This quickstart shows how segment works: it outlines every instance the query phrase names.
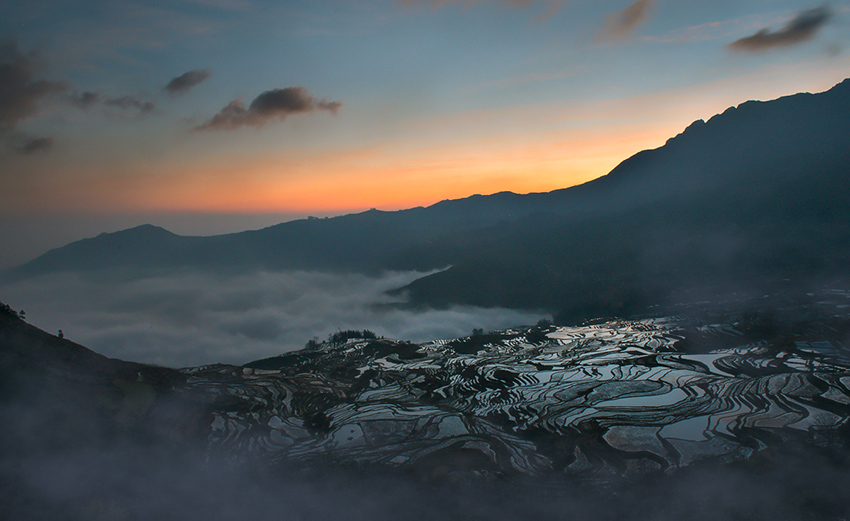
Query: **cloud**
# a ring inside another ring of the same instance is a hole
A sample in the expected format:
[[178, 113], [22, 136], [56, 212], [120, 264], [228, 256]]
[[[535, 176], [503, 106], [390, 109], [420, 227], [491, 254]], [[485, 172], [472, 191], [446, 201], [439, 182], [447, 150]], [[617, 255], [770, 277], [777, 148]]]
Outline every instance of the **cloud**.
[[86, 109], [100, 102], [103, 96], [98, 93], [87, 91], [80, 94], [73, 94], [69, 96], [70, 103], [79, 108]]
[[649, 19], [649, 12], [654, 4], [652, 0], [638, 0], [621, 11], [609, 15], [603, 28], [597, 36], [597, 40], [620, 40], [632, 34], [637, 27]]
[[30, 155], [38, 153], [43, 153], [49, 151], [53, 145], [53, 139], [49, 137], [37, 137], [35, 138], [26, 138], [21, 144], [13, 146], [16, 152], [23, 155]]
[[[65, 82], [50, 81], [38, 78], [37, 74], [41, 68], [35, 52], [23, 53], [13, 39], [0, 41], [0, 133], [11, 133], [19, 123], [38, 115], [40, 101], [51, 95], [69, 90]], [[129, 95], [111, 97], [98, 92], [87, 91], [67, 95], [65, 101], [81, 109], [87, 109], [97, 104], [113, 107], [123, 110], [136, 110], [143, 114], [151, 112], [155, 109], [154, 103]], [[22, 153], [48, 150], [53, 142], [50, 138], [31, 138], [23, 145], [13, 143], [12, 147]]]
[[34, 116], [38, 113], [38, 105], [46, 96], [66, 90], [67, 86], [62, 82], [57, 82], [35, 78], [39, 68], [35, 53], [24, 54], [19, 49], [15, 41], [11, 40], [0, 41], [0, 131], [9, 131], [13, 129], [21, 122]]
[[50, 275], [0, 286], [3, 301], [19, 309], [25, 309], [30, 323], [52, 333], [62, 329], [68, 338], [107, 356], [128, 360], [180, 367], [219, 362], [242, 363], [302, 348], [309, 338], [323, 339], [337, 330], [369, 329], [385, 337], [419, 342], [468, 335], [475, 327], [490, 330], [535, 323], [543, 316], [539, 313], [494, 308], [458, 307], [440, 310], [409, 310], [395, 306], [403, 300], [385, 295], [385, 291], [403, 286], [426, 274], [417, 272], [390, 273], [380, 277], [291, 271], [277, 273], [261, 272], [234, 276], [194, 273], [128, 279], [99, 274], [92, 277], [66, 274]]
[[87, 91], [79, 94], [75, 93], [68, 96], [68, 101], [73, 105], [81, 109], [86, 110], [98, 104], [123, 110], [138, 110], [140, 114], [146, 114], [152, 112], [155, 108], [155, 103], [143, 100], [135, 96], [127, 95], [113, 97], [97, 92]]
[[126, 95], [115, 98], [107, 98], [103, 103], [107, 106], [120, 108], [121, 110], [136, 109], [141, 113], [144, 114], [154, 111], [155, 106], [153, 102], [140, 100], [133, 96]]
[[688, 43], [701, 42], [728, 38], [731, 30], [730, 26], [740, 26], [747, 22], [739, 18], [733, 19], [719, 20], [671, 30], [666, 35], [660, 36], [643, 36], [641, 40], [657, 43]]
[[185, 73], [172, 79], [163, 89], [172, 96], [184, 94], [210, 77], [211, 73], [210, 69], [196, 69]]
[[316, 100], [304, 87], [288, 87], [283, 89], [275, 89], [263, 92], [253, 100], [247, 108], [240, 100], [232, 101], [208, 121], [194, 128], [194, 130], [231, 130], [246, 126], [262, 127], [267, 123], [275, 120], [282, 121], [291, 114], [310, 112], [317, 110], [325, 110], [335, 114], [342, 104], [340, 101]]
[[556, 13], [560, 10], [562, 6], [561, 2], [553, 1], [549, 2], [548, 9], [544, 12], [534, 18], [534, 21], [542, 21], [548, 18]]
[[831, 19], [832, 13], [828, 7], [823, 6], [817, 8], [806, 10], [799, 13], [781, 29], [774, 31], [763, 29], [752, 35], [735, 41], [727, 45], [731, 50], [753, 52], [795, 45], [812, 39], [819, 29]]

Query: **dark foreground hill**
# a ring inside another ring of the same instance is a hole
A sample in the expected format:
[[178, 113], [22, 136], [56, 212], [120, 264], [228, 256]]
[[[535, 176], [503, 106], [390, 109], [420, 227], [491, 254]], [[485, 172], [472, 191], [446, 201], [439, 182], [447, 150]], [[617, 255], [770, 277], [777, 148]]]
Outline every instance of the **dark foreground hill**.
[[850, 333], [849, 292], [827, 287], [807, 301], [751, 301], [735, 303], [749, 311], [723, 314], [685, 306], [676, 317], [610, 321], [573, 327], [537, 326], [414, 345], [355, 331], [340, 332], [308, 349], [239, 366], [211, 365], [177, 371], [108, 359], [28, 325], [10, 313], [0, 313], [0, 425], [0, 494], [4, 519], [276, 519], [434, 520], [739, 519], [840, 520], [850, 514], [847, 492], [850, 485], [850, 354], [844, 346]]
[[567, 319], [633, 312], [657, 304], [737, 292], [765, 293], [791, 287], [804, 292], [826, 280], [846, 277], [850, 263], [850, 93], [850, 79], [820, 94], [798, 94], [766, 102], [750, 101], [693, 125], [658, 149], [641, 152], [623, 162], [607, 176], [577, 187], [546, 193], [521, 195], [505, 193], [442, 202], [429, 207], [393, 212], [372, 211], [334, 218], [295, 221], [260, 230], [212, 237], [182, 237], [149, 225], [80, 241], [52, 251], [6, 274], [11, 277], [26, 277], [54, 271], [202, 269], [224, 271], [296, 269], [375, 273], [390, 270], [430, 270], [448, 268], [402, 288], [414, 305], [443, 306], [459, 304], [557, 310]]

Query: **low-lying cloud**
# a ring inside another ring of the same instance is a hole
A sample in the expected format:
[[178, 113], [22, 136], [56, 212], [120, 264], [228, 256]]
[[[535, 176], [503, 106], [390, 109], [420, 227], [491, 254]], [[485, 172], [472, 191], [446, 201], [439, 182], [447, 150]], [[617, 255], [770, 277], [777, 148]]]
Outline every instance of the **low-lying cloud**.
[[604, 26], [597, 36], [597, 40], [617, 40], [625, 38], [632, 34], [636, 28], [648, 20], [650, 11], [654, 5], [652, 0], [638, 0], [621, 11], [609, 15]]
[[732, 42], [726, 47], [738, 51], [762, 51], [775, 48], [797, 45], [812, 39], [816, 34], [832, 17], [832, 11], [826, 6], [806, 10], [799, 13], [781, 29], [774, 31], [767, 29], [762, 29], [750, 36]]
[[308, 272], [259, 273], [229, 277], [209, 274], [185, 274], [132, 279], [67, 274], [49, 275], [0, 287], [0, 299], [18, 309], [24, 309], [30, 323], [54, 334], [61, 328], [66, 337], [107, 356], [134, 361], [180, 367], [222, 362], [239, 364], [301, 348], [311, 338], [323, 339], [337, 330], [368, 329], [382, 336], [415, 342], [468, 335], [475, 328], [490, 330], [538, 322], [542, 314], [503, 309], [457, 307], [444, 310], [414, 311], [391, 305], [402, 301], [386, 296], [385, 291], [405, 285], [425, 274], [416, 272], [394, 273], [377, 278], [360, 275], [342, 275]]
[[204, 123], [193, 129], [197, 131], [208, 130], [232, 130], [245, 126], [261, 127], [272, 121], [282, 121], [292, 114], [312, 112], [318, 110], [323, 110], [335, 114], [342, 105], [341, 101], [328, 101], [324, 99], [317, 99], [303, 87], [288, 87], [281, 89], [274, 89], [261, 93], [246, 107], [239, 99], [232, 101], [217, 114]]
[[191, 70], [170, 80], [163, 88], [167, 93], [173, 96], [184, 94], [207, 79], [211, 76], [211, 71], [208, 69], [199, 69]]

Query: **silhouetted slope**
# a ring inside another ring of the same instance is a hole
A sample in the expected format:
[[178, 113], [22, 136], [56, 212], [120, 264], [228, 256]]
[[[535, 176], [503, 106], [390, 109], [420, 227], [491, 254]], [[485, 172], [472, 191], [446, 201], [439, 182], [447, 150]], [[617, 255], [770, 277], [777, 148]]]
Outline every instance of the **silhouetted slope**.
[[[417, 208], [395, 212], [371, 211], [326, 219], [306, 219], [284, 223], [260, 230], [209, 237], [182, 237], [155, 226], [147, 225], [115, 233], [106, 233], [55, 249], [6, 273], [6, 278], [17, 278], [62, 271], [94, 271], [109, 268], [126, 268], [150, 270], [182, 268], [196, 268], [220, 270], [273, 269], [301, 269], [366, 272], [378, 272], [390, 269], [426, 269], [445, 266], [452, 257], [439, 249], [441, 238], [449, 231], [468, 230], [510, 220], [535, 209], [520, 203], [523, 197], [510, 192], [491, 196], [476, 196], [458, 201], [445, 201], [428, 208]], [[409, 248], [423, 245], [434, 246], [435, 250], [424, 258], [405, 254]]]
[[821, 95], [800, 94], [769, 102], [747, 102], [705, 122], [697, 122], [659, 149], [642, 152], [623, 162], [607, 176], [560, 194], [581, 194], [581, 202], [570, 206], [587, 208], [579, 214], [532, 215], [474, 236], [474, 257], [458, 262], [450, 269], [419, 280], [404, 289], [416, 303], [435, 305], [459, 303], [560, 309], [572, 317], [601, 313], [619, 313], [665, 301], [667, 296], [697, 291], [766, 290], [788, 283], [803, 286], [814, 281], [846, 275], [850, 260], [850, 213], [846, 205], [850, 192], [850, 79]]
[[27, 374], [57, 377], [93, 385], [110, 384], [117, 379], [132, 381], [144, 379], [154, 385], [164, 388], [182, 378], [176, 371], [158, 367], [107, 358], [71, 341], [47, 333], [8, 313], [0, 311], [0, 380], [7, 384], [15, 375]]
[[471, 255], [449, 269], [418, 280], [403, 289], [414, 303], [440, 306], [458, 304], [556, 309], [575, 319], [634, 312], [650, 305], [693, 298], [701, 299], [729, 291], [770, 292], [785, 286], [807, 291], [809, 287], [833, 278], [847, 277], [850, 260], [850, 212], [844, 203], [850, 196], [850, 185], [841, 182], [844, 169], [810, 172], [811, 178], [766, 187], [761, 192], [744, 190], [730, 194], [715, 193], [619, 211], [584, 221], [541, 215], [487, 231], [471, 239], [471, 251], [487, 255]]
[[131, 439], [144, 442], [163, 441], [186, 443], [202, 439], [206, 432], [202, 420], [210, 405], [196, 395], [176, 391], [184, 386], [187, 377], [176, 370], [107, 358], [71, 341], [47, 333], [27, 323], [11, 313], [0, 302], [0, 422], [5, 426], [0, 431], [0, 460], [65, 448], [79, 449]]
[[144, 225], [113, 233], [102, 233], [94, 238], [84, 239], [50, 251], [16, 269], [12, 273], [25, 276], [55, 271], [74, 271], [97, 270], [118, 266], [126, 267], [163, 265], [170, 263], [172, 258], [181, 250], [188, 250], [197, 245], [198, 241], [192, 238], [178, 236], [160, 227], [149, 225]]

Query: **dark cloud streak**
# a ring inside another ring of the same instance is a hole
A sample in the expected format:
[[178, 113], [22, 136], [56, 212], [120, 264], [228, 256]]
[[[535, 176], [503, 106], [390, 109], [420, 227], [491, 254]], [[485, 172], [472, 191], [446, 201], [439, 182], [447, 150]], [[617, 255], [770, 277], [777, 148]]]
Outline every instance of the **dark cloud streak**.
[[98, 103], [102, 100], [102, 94], [87, 91], [80, 94], [74, 94], [69, 97], [70, 104], [82, 109], [87, 109]]
[[11, 40], [0, 41], [0, 131], [11, 131], [21, 122], [35, 116], [38, 112], [38, 105], [46, 96], [67, 90], [66, 83], [35, 78], [39, 68], [36, 57], [36, 53], [32, 52], [27, 54], [21, 52], [15, 41]]
[[324, 110], [335, 114], [343, 103], [336, 101], [318, 100], [303, 87], [289, 87], [281, 89], [273, 89], [262, 93], [255, 98], [247, 108], [240, 100], [233, 100], [217, 114], [204, 123], [193, 129], [197, 131], [210, 130], [232, 130], [245, 126], [261, 127], [273, 120], [282, 121], [292, 114], [312, 112], [318, 110]]
[[68, 97], [68, 101], [74, 106], [81, 109], [86, 110], [98, 104], [123, 110], [138, 110], [140, 114], [146, 114], [152, 112], [156, 107], [153, 102], [143, 100], [135, 96], [126, 95], [115, 97], [110, 97], [98, 92], [87, 91], [79, 94], [73, 94]]
[[771, 31], [767, 29], [762, 29], [750, 36], [735, 41], [727, 45], [728, 48], [736, 51], [755, 52], [776, 48], [796, 45], [812, 39], [815, 35], [832, 17], [832, 12], [827, 6], [820, 7], [800, 12], [782, 28], [776, 31]]
[[14, 147], [14, 148], [19, 154], [26, 155], [30, 155], [49, 151], [53, 145], [53, 139], [49, 137], [38, 137], [34, 138], [28, 138], [21, 144]]
[[133, 108], [139, 110], [140, 113], [145, 114], [153, 111], [155, 107], [154, 103], [140, 100], [133, 96], [126, 95], [116, 98], [109, 98], [104, 101], [104, 105], [113, 107], [117, 107], [121, 109], [126, 110]]
[[162, 89], [173, 96], [184, 94], [210, 77], [211, 73], [210, 69], [194, 69], [174, 78]]

